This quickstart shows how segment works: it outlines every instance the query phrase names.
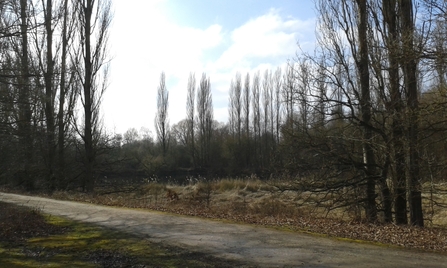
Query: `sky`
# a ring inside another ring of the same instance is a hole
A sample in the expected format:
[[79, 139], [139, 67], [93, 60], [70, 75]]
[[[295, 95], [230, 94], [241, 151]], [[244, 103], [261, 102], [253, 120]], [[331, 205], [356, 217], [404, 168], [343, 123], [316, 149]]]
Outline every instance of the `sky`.
[[238, 71], [244, 77], [247, 72], [253, 73], [257, 70], [263, 72], [267, 69], [274, 70], [279, 66], [283, 66], [301, 50], [312, 51], [315, 43], [315, 13], [313, 0], [125, 0], [113, 0], [114, 17], [110, 31], [109, 51], [111, 59], [110, 68], [109, 86], [104, 96], [102, 109], [104, 122], [108, 131], [123, 134], [130, 128], [140, 129], [147, 128], [155, 135], [154, 120], [156, 112], [157, 92], [161, 73], [165, 72], [167, 89], [169, 93], [169, 119], [171, 126], [186, 117], [186, 98], [188, 77], [190, 72], [194, 73], [198, 82], [204, 72], [210, 77], [214, 111], [214, 119], [221, 122], [228, 122], [228, 103], [230, 82]]

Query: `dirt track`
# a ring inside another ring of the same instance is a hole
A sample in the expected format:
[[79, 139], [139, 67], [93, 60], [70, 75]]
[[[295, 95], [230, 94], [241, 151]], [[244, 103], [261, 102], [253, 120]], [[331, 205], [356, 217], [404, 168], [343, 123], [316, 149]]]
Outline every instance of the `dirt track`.
[[200, 252], [210, 254], [214, 256], [244, 262], [247, 266], [266, 267], [444, 267], [447, 263], [447, 255], [428, 253], [360, 243], [347, 242], [304, 234], [281, 231], [260, 227], [245, 225], [224, 223], [215, 221], [149, 211], [107, 207], [95, 205], [11, 194], [0, 193], [0, 201], [14, 203], [40, 209], [46, 213], [65, 217], [74, 220], [98, 224], [102, 226], [140, 235], [150, 241], [186, 248], [192, 252]]

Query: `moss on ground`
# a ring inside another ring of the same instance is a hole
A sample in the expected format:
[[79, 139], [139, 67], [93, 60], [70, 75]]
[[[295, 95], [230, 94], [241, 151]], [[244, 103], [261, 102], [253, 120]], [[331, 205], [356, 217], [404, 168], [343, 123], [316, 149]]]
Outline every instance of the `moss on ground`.
[[[200, 253], [193, 253], [184, 249], [152, 243], [146, 239], [123, 233], [106, 229], [93, 225], [70, 221], [60, 217], [48, 216], [30, 211], [26, 212], [24, 208], [20, 208], [23, 217], [28, 213], [35, 213], [32, 217], [26, 215], [26, 220], [41, 221], [39, 225], [46, 225], [45, 229], [41, 226], [40, 230], [48, 229], [54, 232], [48, 233], [41, 231], [21, 238], [14, 234], [13, 228], [18, 223], [10, 222], [10, 232], [0, 232], [0, 267], [216, 267], [232, 267], [242, 265]], [[14, 210], [4, 211], [4, 203], [0, 203], [0, 215], [3, 211], [2, 224], [6, 226], [8, 219], [4, 213], [14, 213]], [[21, 219], [15, 216], [11, 220], [16, 221]]]

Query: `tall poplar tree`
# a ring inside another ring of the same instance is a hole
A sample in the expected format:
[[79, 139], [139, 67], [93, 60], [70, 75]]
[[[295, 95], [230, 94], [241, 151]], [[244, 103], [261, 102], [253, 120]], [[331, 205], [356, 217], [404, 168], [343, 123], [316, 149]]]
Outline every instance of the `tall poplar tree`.
[[157, 113], [155, 119], [155, 125], [158, 141], [161, 147], [162, 151], [163, 157], [165, 157], [168, 149], [169, 143], [170, 132], [169, 123], [168, 113], [169, 101], [169, 93], [166, 87], [165, 82], [165, 74], [163, 71], [160, 76], [160, 82], [158, 87], [157, 100]]
[[79, 23], [78, 30], [80, 45], [82, 48], [82, 54], [83, 64], [77, 70], [78, 76], [81, 81], [82, 85], [81, 99], [84, 111], [84, 123], [82, 128], [77, 128], [80, 135], [84, 143], [84, 174], [82, 184], [85, 191], [90, 192], [94, 191], [95, 177], [95, 168], [97, 153], [97, 144], [101, 133], [99, 116], [99, 112], [102, 96], [106, 89], [107, 85], [106, 80], [108, 72], [107, 44], [108, 42], [109, 30], [112, 17], [111, 12], [111, 2], [108, 0], [75, 0], [77, 14]]

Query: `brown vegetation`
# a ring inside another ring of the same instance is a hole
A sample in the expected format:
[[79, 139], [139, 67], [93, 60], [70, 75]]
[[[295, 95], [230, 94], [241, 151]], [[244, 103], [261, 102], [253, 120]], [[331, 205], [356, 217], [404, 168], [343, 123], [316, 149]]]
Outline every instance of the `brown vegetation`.
[[170, 189], [167, 189], [166, 192], [166, 196], [169, 201], [172, 201], [179, 200], [178, 194], [174, 191]]

